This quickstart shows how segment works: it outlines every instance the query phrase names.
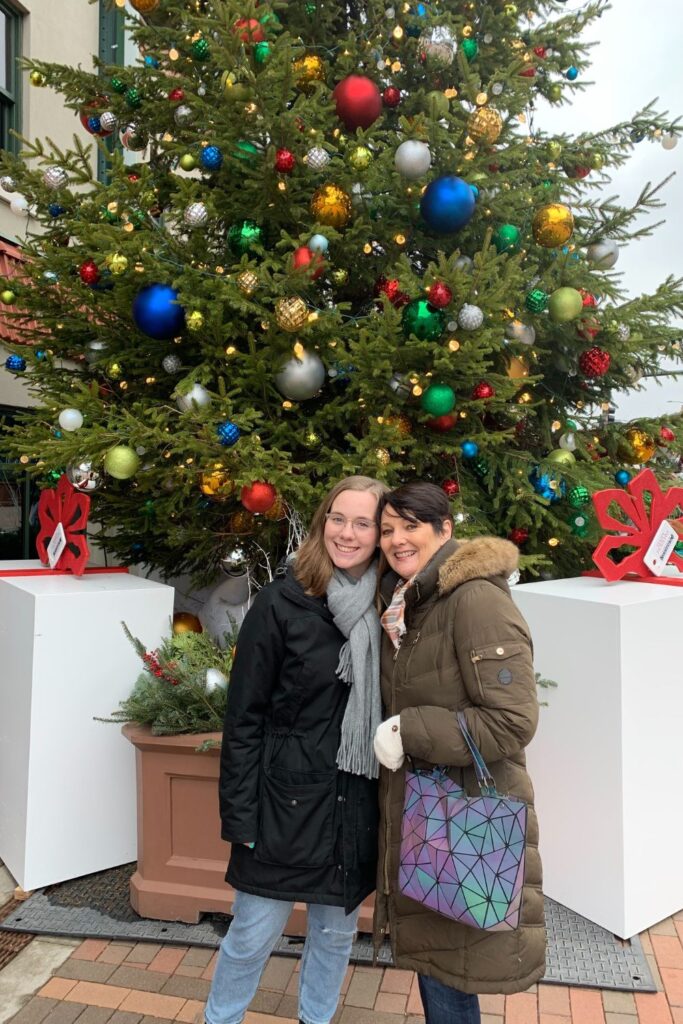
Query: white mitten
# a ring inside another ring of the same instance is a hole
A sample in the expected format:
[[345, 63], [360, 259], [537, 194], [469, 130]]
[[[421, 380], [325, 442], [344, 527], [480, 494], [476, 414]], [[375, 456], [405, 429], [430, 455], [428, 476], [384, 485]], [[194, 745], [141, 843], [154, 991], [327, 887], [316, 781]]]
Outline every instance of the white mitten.
[[375, 754], [380, 764], [392, 771], [398, 770], [402, 765], [405, 757], [400, 732], [400, 716], [396, 715], [379, 724], [375, 734], [373, 744]]

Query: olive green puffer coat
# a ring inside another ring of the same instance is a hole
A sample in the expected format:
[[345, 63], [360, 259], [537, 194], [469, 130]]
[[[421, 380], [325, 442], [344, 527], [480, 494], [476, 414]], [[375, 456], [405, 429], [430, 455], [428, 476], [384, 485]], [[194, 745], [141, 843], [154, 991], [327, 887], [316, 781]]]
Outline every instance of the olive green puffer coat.
[[[479, 794], [470, 756], [456, 720], [456, 711], [464, 710], [470, 731], [494, 777], [499, 793], [518, 796], [529, 804], [522, 924], [516, 931], [487, 932], [459, 924], [400, 894], [397, 885], [405, 772], [382, 769], [380, 781], [380, 850], [375, 917], [375, 940], [378, 945], [389, 930], [395, 965], [433, 978], [467, 993], [512, 993], [525, 990], [545, 974], [545, 935], [537, 820], [533, 808], [533, 789], [525, 765], [524, 750], [534, 735], [539, 715], [529, 629], [511, 598], [506, 580], [517, 566], [518, 549], [508, 541], [486, 537], [458, 544], [451, 540], [440, 549], [406, 592], [405, 635], [397, 653], [386, 634], [382, 642], [382, 694], [386, 717], [398, 714], [404, 751], [419, 766], [450, 765], [449, 776], [471, 795]], [[383, 604], [389, 603], [398, 577], [390, 572], [382, 583]]]

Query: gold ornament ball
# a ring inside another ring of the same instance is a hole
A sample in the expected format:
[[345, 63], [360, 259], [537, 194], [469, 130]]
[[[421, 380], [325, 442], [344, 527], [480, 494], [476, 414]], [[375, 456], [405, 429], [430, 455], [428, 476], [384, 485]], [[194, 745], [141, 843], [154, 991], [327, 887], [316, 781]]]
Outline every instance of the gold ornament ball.
[[259, 282], [257, 274], [250, 270], [245, 270], [238, 275], [236, 282], [241, 293], [246, 296], [249, 297], [254, 294], [257, 289]]
[[373, 159], [373, 155], [371, 151], [367, 146], [359, 145], [352, 150], [349, 156], [349, 161], [356, 170], [362, 170], [367, 168], [371, 163]]
[[212, 471], [202, 473], [200, 477], [200, 489], [203, 494], [216, 500], [226, 500], [234, 490], [234, 484], [222, 466], [216, 465]]
[[303, 91], [308, 92], [313, 90], [316, 82], [325, 80], [325, 64], [321, 57], [311, 54], [293, 60], [293, 71], [296, 77], [296, 86]]
[[120, 276], [127, 270], [128, 264], [128, 258], [120, 253], [114, 253], [106, 258], [106, 265], [110, 271], [115, 276]]
[[352, 203], [350, 195], [343, 189], [337, 185], [328, 183], [323, 185], [316, 190], [311, 200], [311, 213], [319, 224], [339, 228], [343, 228], [351, 221]]
[[108, 364], [106, 372], [109, 377], [114, 380], [118, 380], [122, 376], [123, 370], [121, 364], [116, 361], [114, 361]]
[[380, 465], [385, 467], [389, 465], [391, 461], [391, 457], [390, 453], [386, 448], [380, 447], [375, 450], [375, 455], [377, 460]]
[[647, 463], [654, 455], [656, 450], [656, 445], [654, 440], [650, 434], [638, 427], [633, 427], [626, 430], [625, 437], [628, 447], [623, 453], [623, 457], [635, 464]]
[[559, 247], [567, 242], [572, 235], [574, 228], [574, 220], [571, 210], [565, 205], [561, 203], [550, 203], [537, 210], [532, 220], [532, 229], [535, 241], [540, 245], [549, 248]]
[[321, 443], [321, 438], [319, 433], [310, 427], [303, 435], [302, 442], [305, 447], [311, 450], [317, 449]]
[[340, 287], [346, 285], [349, 279], [349, 274], [347, 268], [335, 268], [331, 273], [331, 279], [334, 284]]
[[406, 415], [402, 414], [397, 416], [389, 416], [384, 419], [384, 424], [398, 431], [400, 437], [404, 438], [410, 435], [413, 429], [411, 420]]
[[278, 299], [275, 306], [275, 318], [280, 328], [284, 330], [292, 333], [301, 329], [306, 323], [308, 319], [308, 307], [305, 301], [301, 297], [295, 296]]
[[143, 15], [151, 13], [159, 6], [159, 0], [130, 0], [131, 5], [136, 12]]
[[47, 79], [43, 72], [35, 69], [30, 72], [30, 79], [31, 85], [41, 88], [47, 86]]
[[196, 332], [202, 329], [204, 325], [204, 315], [199, 311], [195, 310], [188, 314], [186, 321], [187, 326], [190, 331]]
[[287, 507], [285, 502], [282, 497], [278, 494], [274, 503], [270, 508], [263, 513], [264, 517], [272, 521], [278, 521], [284, 519], [287, 513]]
[[244, 509], [236, 510], [230, 517], [229, 522], [229, 528], [232, 533], [239, 534], [246, 534], [254, 532], [255, 524], [254, 517], [251, 513]]
[[174, 613], [172, 625], [172, 631], [174, 635], [181, 635], [189, 632], [202, 633], [203, 629], [202, 625], [198, 617], [192, 613], [184, 612]]
[[475, 142], [492, 144], [497, 140], [501, 133], [503, 125], [501, 115], [495, 110], [489, 107], [482, 107], [473, 111], [468, 119], [467, 126], [468, 133]]
[[512, 356], [508, 362], [507, 371], [507, 377], [514, 380], [526, 378], [529, 373], [529, 368], [525, 360], [517, 356]]

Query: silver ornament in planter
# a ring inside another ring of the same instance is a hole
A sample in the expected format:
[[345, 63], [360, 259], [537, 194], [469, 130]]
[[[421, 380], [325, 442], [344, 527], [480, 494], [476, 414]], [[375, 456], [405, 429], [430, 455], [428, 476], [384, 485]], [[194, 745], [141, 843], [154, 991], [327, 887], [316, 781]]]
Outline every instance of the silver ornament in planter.
[[99, 471], [95, 470], [91, 461], [85, 460], [79, 463], [72, 463], [67, 465], [66, 470], [66, 474], [69, 481], [76, 490], [83, 493], [91, 493], [98, 489], [102, 482], [102, 477]]
[[57, 166], [53, 166], [46, 169], [42, 179], [44, 184], [51, 190], [58, 190], [64, 187], [68, 181], [68, 175], [64, 168]]
[[289, 360], [275, 378], [276, 388], [288, 399], [294, 401], [303, 401], [314, 397], [321, 389], [325, 381], [326, 373], [324, 365], [317, 355], [301, 349], [299, 353]]
[[191, 228], [195, 228], [203, 226], [206, 222], [208, 218], [208, 211], [206, 205], [202, 202], [194, 202], [187, 207], [184, 212], [184, 221], [187, 226]]
[[329, 153], [322, 146], [314, 146], [307, 152], [305, 160], [308, 167], [314, 171], [321, 171], [325, 169], [329, 163], [331, 158]]
[[464, 330], [472, 331], [478, 329], [483, 324], [484, 318], [483, 311], [476, 305], [466, 303], [459, 312], [458, 317], [458, 324]]
[[173, 353], [165, 356], [162, 361], [162, 367], [167, 374], [176, 374], [182, 367], [182, 362], [179, 356]]

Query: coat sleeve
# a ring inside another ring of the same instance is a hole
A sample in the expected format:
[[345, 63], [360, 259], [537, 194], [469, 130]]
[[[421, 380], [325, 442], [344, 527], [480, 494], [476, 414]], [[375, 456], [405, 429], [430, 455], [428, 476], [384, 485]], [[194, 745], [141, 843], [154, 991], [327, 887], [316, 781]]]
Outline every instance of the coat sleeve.
[[[527, 625], [511, 598], [496, 585], [483, 579], [462, 586], [454, 603], [453, 638], [457, 660], [469, 703], [464, 709], [469, 729], [485, 760], [492, 763], [523, 750], [535, 735], [538, 719], [538, 703], [533, 665], [533, 649]], [[401, 711], [401, 736], [406, 753], [434, 764], [468, 766], [472, 760], [459, 728], [455, 714], [444, 713], [444, 707], [418, 706]]]
[[257, 837], [259, 780], [265, 723], [273, 691], [280, 673], [284, 652], [283, 628], [277, 616], [272, 584], [260, 591], [242, 624], [238, 635], [237, 648], [230, 678], [222, 741], [219, 791], [222, 828], [222, 838], [232, 843], [254, 842]]

